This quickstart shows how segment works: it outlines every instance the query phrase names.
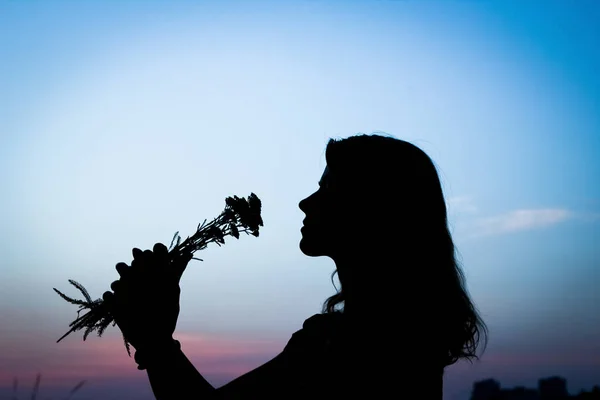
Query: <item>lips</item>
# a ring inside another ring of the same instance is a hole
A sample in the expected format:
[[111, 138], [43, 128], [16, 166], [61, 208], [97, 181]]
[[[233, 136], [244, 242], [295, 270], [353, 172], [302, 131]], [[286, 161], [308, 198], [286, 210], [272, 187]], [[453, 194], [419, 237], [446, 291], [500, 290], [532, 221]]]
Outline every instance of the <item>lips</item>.
[[316, 225], [313, 221], [305, 219], [304, 221], [303, 219], [303, 224], [301, 228], [301, 230], [309, 229], [310, 230], [314, 229], [314, 228]]
[[301, 228], [300, 230], [303, 232], [308, 231], [313, 231], [314, 229], [314, 225], [308, 224], [304, 224]]

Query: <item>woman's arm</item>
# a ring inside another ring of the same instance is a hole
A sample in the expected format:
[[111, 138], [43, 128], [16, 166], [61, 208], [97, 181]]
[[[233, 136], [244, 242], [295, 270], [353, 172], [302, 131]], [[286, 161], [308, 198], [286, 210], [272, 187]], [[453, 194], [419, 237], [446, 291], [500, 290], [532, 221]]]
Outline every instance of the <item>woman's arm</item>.
[[323, 373], [329, 365], [318, 345], [304, 328], [294, 333], [281, 353], [266, 363], [230, 382], [217, 390], [219, 399], [304, 399], [314, 397], [317, 390], [321, 389], [325, 383]]
[[217, 398], [216, 390], [197, 370], [181, 350], [172, 346], [165, 348], [155, 350], [151, 360], [146, 367], [147, 373], [156, 400], [188, 399], [208, 400]]
[[201, 375], [181, 350], [174, 348], [155, 351], [153, 358], [147, 367], [147, 374], [156, 400], [188, 399], [201, 400], [255, 399], [275, 396], [287, 399], [287, 394], [294, 389], [293, 380], [286, 355], [282, 353], [261, 366], [243, 375], [220, 388], [216, 389]]
[[[324, 363], [318, 357], [307, 338], [305, 332], [301, 330], [294, 334], [283, 351], [271, 360], [217, 389], [212, 386], [196, 369], [179, 347], [167, 343], [160, 346], [154, 346], [145, 365], [152, 389], [157, 400], [177, 399], [212, 400], [280, 398], [301, 398], [312, 387], [319, 386], [318, 382]], [[306, 356], [312, 353], [312, 357]]]
[[219, 399], [254, 399], [277, 398], [286, 399], [293, 398], [293, 394], [295, 389], [298, 376], [293, 371], [288, 363], [287, 355], [282, 352], [271, 360], [221, 387], [217, 390]]
[[172, 339], [179, 313], [179, 304], [180, 290], [178, 279], [170, 274], [171, 270], [182, 270], [192, 256], [177, 261], [182, 265], [174, 267], [169, 259], [168, 251], [164, 245], [159, 243], [154, 246], [154, 251], [133, 249], [134, 261], [131, 268], [123, 263], [118, 263], [116, 268], [121, 277], [110, 286], [115, 292], [105, 292], [103, 297], [125, 338], [136, 350], [136, 360], [140, 365], [140, 369], [146, 369], [154, 395], [158, 400], [175, 399], [207, 399], [250, 398], [263, 397], [267, 393], [278, 392], [296, 379], [293, 371], [297, 369], [297, 355], [291, 357], [280, 355], [264, 365], [239, 378], [220, 389], [216, 389], [204, 379]]

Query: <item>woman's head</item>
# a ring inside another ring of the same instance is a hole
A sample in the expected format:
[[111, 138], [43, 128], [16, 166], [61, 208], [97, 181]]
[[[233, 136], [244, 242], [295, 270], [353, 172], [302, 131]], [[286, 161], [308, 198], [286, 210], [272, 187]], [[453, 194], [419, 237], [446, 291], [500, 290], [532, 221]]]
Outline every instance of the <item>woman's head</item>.
[[485, 327], [464, 288], [464, 278], [455, 257], [455, 247], [447, 225], [446, 205], [436, 167], [430, 158], [419, 148], [405, 141], [380, 135], [359, 135], [340, 140], [330, 140], [326, 148], [326, 167], [316, 192], [300, 202], [299, 206], [306, 214], [300, 245], [301, 251], [310, 256], [329, 256], [335, 261], [342, 289], [326, 301], [325, 310], [331, 312], [340, 306], [346, 306], [360, 296], [360, 302], [370, 310], [383, 309], [389, 311], [390, 304], [419, 325], [418, 329], [426, 329], [444, 343], [444, 352], [448, 354], [447, 365], [460, 359], [474, 357], [480, 334], [485, 335]]
[[340, 140], [330, 140], [326, 148], [326, 159], [327, 165], [319, 182], [319, 190], [300, 202], [300, 207], [306, 214], [303, 230], [302, 250], [309, 255], [327, 255], [334, 259], [344, 257], [350, 249], [354, 257], [365, 251], [371, 256], [374, 247], [384, 251], [388, 250], [390, 241], [396, 242], [401, 236], [405, 245], [407, 241], [421, 242], [418, 238], [426, 232], [430, 234], [431, 226], [445, 218], [445, 204], [436, 170], [430, 158], [416, 146], [398, 139], [377, 135], [359, 135]]

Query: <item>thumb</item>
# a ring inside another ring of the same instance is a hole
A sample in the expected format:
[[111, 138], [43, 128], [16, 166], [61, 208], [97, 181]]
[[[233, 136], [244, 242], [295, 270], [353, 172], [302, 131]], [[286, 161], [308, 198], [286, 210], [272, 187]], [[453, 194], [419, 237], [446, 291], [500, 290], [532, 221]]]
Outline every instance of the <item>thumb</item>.
[[122, 324], [123, 320], [118, 306], [115, 297], [114, 293], [108, 291], [103, 294], [103, 303], [109, 313], [120, 328]]

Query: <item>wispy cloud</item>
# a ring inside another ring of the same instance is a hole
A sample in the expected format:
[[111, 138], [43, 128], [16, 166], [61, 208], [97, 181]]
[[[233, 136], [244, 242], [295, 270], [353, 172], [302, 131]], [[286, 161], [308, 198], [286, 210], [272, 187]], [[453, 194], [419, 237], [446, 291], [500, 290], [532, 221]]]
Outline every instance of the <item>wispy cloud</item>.
[[520, 209], [496, 216], [480, 218], [475, 221], [475, 230], [474, 235], [479, 236], [484, 236], [504, 234], [516, 232], [543, 228], [555, 225], [565, 221], [573, 217], [574, 213], [566, 209], [556, 208], [550, 209]]
[[455, 197], [451, 197], [447, 199], [447, 205], [450, 212], [455, 213], [464, 213], [473, 214], [478, 212], [478, 209], [474, 202], [472, 198], [468, 196], [457, 196]]
[[574, 214], [574, 217], [581, 221], [586, 222], [593, 222], [600, 221], [600, 213], [596, 212], [582, 212], [580, 213]]

